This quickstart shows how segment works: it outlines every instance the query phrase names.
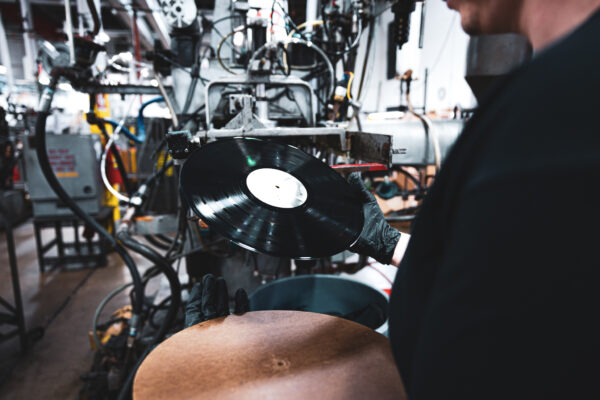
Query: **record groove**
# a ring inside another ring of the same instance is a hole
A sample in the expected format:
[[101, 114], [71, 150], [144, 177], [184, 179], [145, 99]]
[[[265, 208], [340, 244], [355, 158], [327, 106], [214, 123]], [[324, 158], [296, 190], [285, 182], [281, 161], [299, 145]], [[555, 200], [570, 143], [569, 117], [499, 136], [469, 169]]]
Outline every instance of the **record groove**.
[[181, 169], [180, 183], [183, 194], [192, 209], [208, 226], [229, 239], [251, 250], [276, 256], [301, 259], [327, 257], [345, 250], [355, 242], [360, 234], [363, 226], [362, 204], [358, 195], [340, 175], [319, 160], [292, 146], [250, 138], [236, 138], [217, 141], [204, 146], [190, 155]]

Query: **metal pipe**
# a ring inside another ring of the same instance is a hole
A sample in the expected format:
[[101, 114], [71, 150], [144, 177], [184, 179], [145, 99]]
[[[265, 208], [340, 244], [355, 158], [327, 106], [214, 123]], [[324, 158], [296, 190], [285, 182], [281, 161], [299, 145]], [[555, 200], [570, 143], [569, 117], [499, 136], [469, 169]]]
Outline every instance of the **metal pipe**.
[[[135, 60], [139, 63], [141, 63], [141, 49], [139, 32], [137, 18], [137, 11], [134, 9], [132, 17], [132, 28], [133, 34], [134, 50]], [[138, 68], [136, 77], [139, 82], [141, 72]]]
[[154, 68], [154, 75], [160, 92], [163, 97], [170, 112], [173, 124], [173, 128], [176, 129], [179, 125], [179, 121], [176, 113], [170, 98], [167, 93], [165, 88], [161, 81], [159, 75]]
[[[318, 16], [319, 2], [318, 0], [307, 0], [306, 5], [306, 21], [312, 21], [317, 20]], [[305, 31], [310, 32], [312, 31], [313, 26], [311, 25], [307, 25]]]
[[425, 24], [426, 12], [426, 1], [424, 0], [421, 4], [420, 28], [419, 37], [419, 46], [418, 44], [419, 49], [422, 49], [424, 45]]
[[70, 65], [74, 64], [75, 60], [74, 45], [73, 32], [72, 17], [71, 13], [70, 0], [64, 0], [65, 12], [65, 30], [66, 32], [70, 58]]
[[1, 11], [0, 12], [0, 59], [6, 70], [7, 84], [9, 89], [8, 91], [10, 95], [14, 89], [14, 76], [12, 68], [12, 63], [10, 55], [10, 52], [7, 41]]
[[33, 80], [34, 77], [33, 73], [34, 69], [35, 51], [35, 45], [33, 37], [33, 27], [29, 3], [27, 0], [19, 0], [20, 9], [22, 21], [23, 36], [25, 53], [25, 59], [23, 65], [25, 79], [29, 79]]
[[7, 248], [9, 259], [9, 265], [11, 273], [11, 278], [13, 286], [13, 291], [15, 306], [15, 314], [22, 353], [27, 350], [27, 340], [25, 324], [23, 312], [23, 307], [19, 280], [19, 276], [17, 262], [13, 232], [13, 227], [10, 214], [4, 208], [0, 202], [0, 214], [4, 220], [4, 227], [7, 244]]

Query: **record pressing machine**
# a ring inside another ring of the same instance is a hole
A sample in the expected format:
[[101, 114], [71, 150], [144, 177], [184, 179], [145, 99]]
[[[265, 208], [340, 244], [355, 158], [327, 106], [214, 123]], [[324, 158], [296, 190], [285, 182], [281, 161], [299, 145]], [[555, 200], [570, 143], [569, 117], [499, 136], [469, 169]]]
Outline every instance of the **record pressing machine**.
[[[154, 76], [153, 85], [114, 84], [96, 63], [96, 56], [107, 49], [94, 41], [100, 30], [100, 17], [92, 0], [87, 1], [93, 25], [86, 37], [74, 37], [73, 64], [54, 65], [40, 101], [34, 147], [42, 173], [61, 202], [115, 250], [131, 274], [132, 282], [110, 292], [96, 310], [89, 336], [98, 355], [91, 372], [85, 379], [85, 393], [108, 393], [108, 397], [128, 398], [138, 366], [157, 344], [182, 329], [181, 309], [192, 284], [208, 273], [224, 276], [231, 287], [244, 287], [250, 294], [250, 311], [281, 309], [318, 312], [343, 317], [385, 333], [387, 295], [382, 291], [333, 273], [356, 270], [368, 264], [365, 256], [350, 262], [346, 250], [358, 239], [363, 225], [362, 202], [342, 174], [354, 171], [366, 172], [381, 199], [423, 198], [429, 184], [427, 166], [440, 164], [453, 139], [408, 103], [404, 111], [413, 115], [419, 126], [411, 141], [399, 142], [389, 133], [364, 131], [359, 115], [378, 25], [383, 13], [393, 13], [389, 39], [393, 53], [408, 40], [410, 19], [416, 0], [274, 1], [215, 1], [212, 13], [198, 9], [204, 3], [187, 0], [157, 2], [170, 28], [170, 50], [157, 48], [145, 55], [149, 64], [136, 59], [128, 69], [112, 56], [108, 67], [128, 70], [133, 77], [145, 69]], [[115, 234], [109, 233], [78, 204], [56, 178], [47, 154], [46, 125], [56, 88], [61, 80], [69, 81], [74, 88], [94, 96], [100, 93], [117, 93], [139, 99], [139, 94], [158, 94], [169, 110], [171, 127], [152, 147], [154, 171], [125, 190], [117, 190], [104, 178], [107, 153], [119, 163], [119, 153], [114, 146], [146, 147], [142, 103], [135, 135], [127, 128], [125, 119], [115, 124], [111, 137], [102, 129], [108, 121], [88, 112], [88, 122], [101, 128], [105, 141], [101, 164], [102, 181], [125, 209]], [[131, 306], [117, 310], [112, 320], [102, 325], [98, 319], [110, 299], [131, 287]], [[170, 294], [159, 301], [145, 292], [148, 281], [158, 275], [167, 278]], [[169, 214], [157, 214], [152, 205], [157, 192], [179, 198], [176, 210]], [[169, 191], [161, 182], [168, 170], [179, 179], [179, 191]], [[141, 274], [130, 251], [149, 259], [154, 266]], [[174, 265], [185, 258], [189, 280], [182, 285]], [[418, 207], [411, 207], [396, 216], [409, 221]], [[411, 74], [400, 77], [409, 94]], [[358, 331], [352, 324], [347, 331]]]

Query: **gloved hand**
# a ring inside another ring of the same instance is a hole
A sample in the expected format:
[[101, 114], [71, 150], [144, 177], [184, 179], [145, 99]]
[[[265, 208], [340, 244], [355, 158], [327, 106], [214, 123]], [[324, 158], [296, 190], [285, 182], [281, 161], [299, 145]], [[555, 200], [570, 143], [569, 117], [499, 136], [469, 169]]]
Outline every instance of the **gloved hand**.
[[[190, 297], [185, 312], [185, 328], [189, 327], [204, 321], [220, 317], [229, 315], [229, 297], [226, 282], [222, 277], [216, 278], [211, 274], [208, 274], [203, 277], [202, 282], [195, 283], [190, 293]], [[249, 311], [249, 302], [247, 294], [245, 290], [240, 288], [235, 292], [235, 299], [234, 314], [242, 314]]]
[[347, 181], [357, 190], [363, 202], [364, 224], [362, 232], [358, 240], [350, 249], [353, 252], [369, 256], [383, 264], [390, 264], [397, 244], [401, 235], [399, 231], [391, 227], [387, 222], [375, 198], [367, 189], [363, 183], [360, 173], [351, 173]]

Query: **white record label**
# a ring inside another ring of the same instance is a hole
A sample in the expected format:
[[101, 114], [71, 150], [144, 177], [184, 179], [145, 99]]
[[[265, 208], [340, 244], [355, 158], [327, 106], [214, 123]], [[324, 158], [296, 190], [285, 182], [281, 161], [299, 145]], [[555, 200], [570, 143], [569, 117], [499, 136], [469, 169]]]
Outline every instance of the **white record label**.
[[277, 169], [269, 168], [260, 168], [249, 173], [246, 179], [246, 183], [249, 190], [257, 199], [273, 207], [288, 209], [299, 207], [305, 203], [307, 199], [307, 191], [304, 185], [294, 176], [286, 172]]

